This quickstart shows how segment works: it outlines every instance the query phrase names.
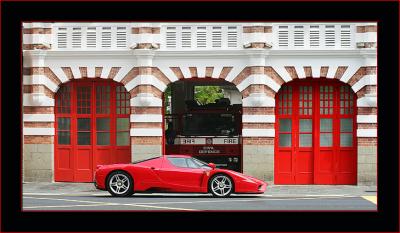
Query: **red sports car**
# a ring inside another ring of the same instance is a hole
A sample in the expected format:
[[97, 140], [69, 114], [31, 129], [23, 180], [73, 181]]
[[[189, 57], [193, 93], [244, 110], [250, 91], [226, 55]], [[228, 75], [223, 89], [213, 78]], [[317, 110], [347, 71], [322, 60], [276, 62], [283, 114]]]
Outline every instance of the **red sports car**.
[[204, 162], [186, 155], [168, 155], [157, 157], [128, 164], [98, 165], [95, 174], [95, 185], [97, 189], [106, 190], [114, 196], [122, 197], [131, 195], [135, 192], [178, 192], [201, 193], [211, 193], [216, 197], [226, 197], [233, 193], [264, 193], [266, 189], [267, 183], [252, 177], [230, 170], [216, 168], [214, 163], [208, 164]]

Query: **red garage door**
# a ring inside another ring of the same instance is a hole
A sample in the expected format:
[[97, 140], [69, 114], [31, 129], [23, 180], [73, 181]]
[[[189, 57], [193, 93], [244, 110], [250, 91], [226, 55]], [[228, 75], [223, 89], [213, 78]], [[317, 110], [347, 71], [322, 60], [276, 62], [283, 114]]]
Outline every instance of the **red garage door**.
[[356, 113], [356, 96], [349, 86], [337, 80], [317, 79], [300, 79], [284, 85], [276, 96], [276, 121], [275, 162], [275, 184], [356, 184], [357, 170], [356, 133], [355, 135], [356, 123], [355, 119]]
[[130, 114], [130, 95], [121, 84], [108, 80], [97, 80], [85, 80], [73, 81], [63, 85], [56, 94], [56, 122], [55, 126], [56, 130], [55, 145], [55, 181], [88, 182], [93, 182], [93, 173], [97, 165], [103, 164], [120, 163], [125, 163], [130, 162], [130, 138], [129, 134], [130, 122], [129, 118]]

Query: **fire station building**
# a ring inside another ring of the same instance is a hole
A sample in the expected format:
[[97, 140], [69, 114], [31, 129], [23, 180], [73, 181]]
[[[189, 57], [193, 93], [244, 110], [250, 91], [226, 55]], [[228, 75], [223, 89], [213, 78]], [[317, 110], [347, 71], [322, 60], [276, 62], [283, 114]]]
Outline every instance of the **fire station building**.
[[281, 23], [277, 22], [237, 23], [144, 23], [126, 22], [112, 23], [30, 22], [22, 25], [23, 47], [23, 180], [27, 182], [45, 181], [66, 182], [92, 182], [95, 168], [98, 164], [126, 163], [166, 154], [188, 154], [207, 162], [213, 162], [219, 167], [235, 170], [275, 184], [347, 184], [354, 185], [377, 184], [377, 24], [373, 22], [349, 22]]

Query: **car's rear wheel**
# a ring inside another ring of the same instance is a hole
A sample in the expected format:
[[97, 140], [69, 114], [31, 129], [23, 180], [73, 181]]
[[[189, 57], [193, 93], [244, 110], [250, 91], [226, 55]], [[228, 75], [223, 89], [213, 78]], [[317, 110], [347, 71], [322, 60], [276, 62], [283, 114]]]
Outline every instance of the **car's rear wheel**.
[[127, 173], [123, 171], [116, 171], [111, 173], [108, 177], [107, 182], [107, 189], [108, 191], [112, 196], [123, 197], [131, 196], [133, 193], [133, 180], [131, 176]]
[[234, 189], [233, 185], [234, 185], [232, 180], [229, 176], [222, 174], [217, 174], [210, 179], [209, 185], [209, 189], [213, 196], [216, 197], [227, 197], [232, 193]]

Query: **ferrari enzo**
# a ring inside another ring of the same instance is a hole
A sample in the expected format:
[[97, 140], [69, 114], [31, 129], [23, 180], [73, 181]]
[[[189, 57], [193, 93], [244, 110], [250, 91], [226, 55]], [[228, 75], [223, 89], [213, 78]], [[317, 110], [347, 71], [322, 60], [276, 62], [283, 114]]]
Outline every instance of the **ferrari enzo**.
[[257, 194], [264, 193], [266, 189], [267, 183], [250, 176], [230, 170], [216, 168], [215, 164], [211, 163], [208, 164], [204, 162], [187, 155], [166, 155], [164, 156], [152, 158], [127, 164], [98, 165], [96, 170], [94, 183], [96, 188], [102, 190], [107, 190], [112, 196], [123, 197], [130, 196], [134, 193], [147, 192], [161, 192], [204, 193], [210, 193], [215, 197], [227, 197], [233, 193], [252, 193]]

